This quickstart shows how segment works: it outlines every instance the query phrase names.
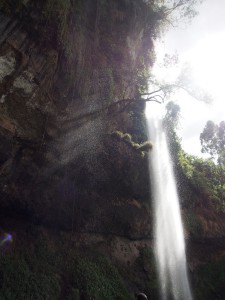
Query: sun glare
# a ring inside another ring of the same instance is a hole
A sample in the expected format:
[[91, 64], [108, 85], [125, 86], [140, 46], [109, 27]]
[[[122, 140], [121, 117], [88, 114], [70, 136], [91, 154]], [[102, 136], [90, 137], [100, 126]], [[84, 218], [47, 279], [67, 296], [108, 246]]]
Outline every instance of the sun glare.
[[[161, 64], [164, 53], [166, 53], [164, 45], [156, 44], [156, 51], [160, 54], [158, 61], [154, 67], [152, 72], [159, 82], [167, 81], [171, 82], [175, 81], [181, 70], [183, 65], [187, 64], [191, 69], [192, 78], [191, 79], [195, 85], [200, 87], [204, 91], [212, 96], [213, 101], [210, 105], [192, 98], [186, 93], [184, 91], [180, 90], [173, 94], [171, 100], [176, 102], [181, 108], [180, 131], [180, 136], [182, 137], [184, 150], [195, 155], [202, 155], [200, 152], [200, 143], [199, 136], [208, 120], [212, 120], [216, 123], [218, 123], [224, 119], [225, 107], [225, 91], [224, 87], [225, 69], [225, 32], [220, 32], [202, 37], [191, 49], [186, 52], [181, 54], [179, 58], [179, 64], [168, 69]], [[146, 112], [148, 117], [153, 114], [158, 114], [158, 109], [149, 105]]]
[[189, 61], [192, 68], [194, 77], [193, 79], [200, 85], [211, 93], [218, 97], [222, 94], [224, 94], [224, 86], [223, 88], [225, 73], [225, 33], [216, 34], [207, 36], [201, 40], [199, 42], [186, 56], [186, 60]]
[[146, 108], [145, 112], [147, 119], [151, 119], [153, 116], [158, 118], [162, 118], [163, 117], [165, 113], [165, 109], [164, 105], [162, 105], [156, 102], [147, 102], [146, 104]]

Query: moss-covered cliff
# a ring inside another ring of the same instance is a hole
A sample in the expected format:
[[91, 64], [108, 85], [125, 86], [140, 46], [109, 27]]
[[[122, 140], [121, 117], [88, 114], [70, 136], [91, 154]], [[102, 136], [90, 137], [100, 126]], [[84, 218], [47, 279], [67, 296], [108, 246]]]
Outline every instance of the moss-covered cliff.
[[[126, 101], [137, 97], [146, 88], [148, 71], [154, 61], [153, 39], [156, 35], [161, 16], [147, 1], [121, 0], [108, 1], [104, 0], [39, 0], [0, 1], [0, 213], [0, 299], [92, 299], [133, 299], [134, 292], [145, 291], [150, 298], [158, 298], [158, 287], [152, 251], [152, 216], [150, 196], [147, 152], [151, 147], [146, 136], [143, 102]], [[192, 184], [183, 173], [180, 178], [189, 194], [185, 192], [183, 198], [187, 237], [193, 237], [202, 243], [206, 242], [209, 250], [211, 240], [200, 239], [197, 230], [200, 216], [204, 215], [203, 210], [188, 204], [192, 196], [200, 199], [201, 195], [195, 191]], [[206, 285], [209, 289], [205, 299], [215, 292], [210, 286], [210, 276], [204, 275], [212, 260], [207, 256], [201, 259], [197, 245], [188, 244], [189, 268], [193, 273], [193, 283], [201, 298]], [[210, 236], [219, 240], [223, 245], [213, 248], [216, 258], [223, 262], [224, 248], [220, 232]], [[207, 223], [223, 223], [223, 217], [213, 213]], [[221, 281], [224, 273], [212, 265], [212, 276], [219, 274]], [[207, 279], [199, 282], [201, 286], [198, 291], [198, 273]], [[219, 281], [218, 290], [222, 296], [223, 290]], [[205, 213], [205, 219], [210, 215]]]
[[[134, 224], [133, 214], [129, 208], [133, 200], [140, 202], [140, 214], [148, 216], [147, 210], [142, 203], [148, 196], [148, 183], [146, 158], [143, 152], [137, 150], [124, 140], [115, 139], [112, 133], [117, 130], [131, 134], [134, 141], [140, 143], [147, 139], [144, 126], [143, 105], [130, 107], [123, 112], [123, 103], [116, 104], [120, 99], [134, 98], [144, 88], [146, 67], [152, 64], [153, 43], [151, 38], [156, 26], [157, 14], [141, 1], [137, 4], [133, 1], [49, 1], [20, 1], [17, 5], [12, 1], [1, 1], [1, 51], [0, 62], [1, 66], [0, 81], [1, 104], [0, 113], [1, 137], [1, 177], [0, 184], [3, 197], [1, 204], [4, 214], [16, 214], [42, 223], [61, 227], [66, 229], [80, 231], [105, 232], [142, 237], [142, 233]], [[129, 224], [118, 228], [109, 220], [118, 206], [119, 202], [127, 212], [126, 216], [121, 215], [119, 222]], [[129, 226], [134, 229], [128, 232], [120, 229]], [[143, 237], [149, 236], [151, 232], [147, 228]], [[78, 213], [82, 216], [79, 221], [74, 221]], [[117, 201], [121, 196], [127, 201]], [[147, 222], [145, 217], [141, 229]], [[102, 207], [103, 215], [98, 217]]]
[[[143, 103], [127, 105], [120, 100], [136, 97], [146, 86], [147, 67], [153, 63], [153, 37], [158, 17], [143, 1], [73, 1], [0, 1], [0, 155], [1, 166], [0, 173], [0, 214], [1, 218], [0, 297], [8, 299], [88, 299], [88, 294], [98, 299], [132, 299], [134, 291], [139, 289], [134, 276], [124, 281], [125, 270], [139, 258], [139, 251], [150, 244], [151, 228], [151, 212], [149, 202], [149, 182], [146, 151], [150, 148], [141, 144], [147, 140], [145, 125]], [[105, 260], [98, 257], [95, 252], [107, 254], [122, 269], [118, 270]], [[96, 247], [93, 255], [89, 250]], [[105, 273], [111, 268], [111, 275]], [[62, 235], [59, 230], [67, 230]]]

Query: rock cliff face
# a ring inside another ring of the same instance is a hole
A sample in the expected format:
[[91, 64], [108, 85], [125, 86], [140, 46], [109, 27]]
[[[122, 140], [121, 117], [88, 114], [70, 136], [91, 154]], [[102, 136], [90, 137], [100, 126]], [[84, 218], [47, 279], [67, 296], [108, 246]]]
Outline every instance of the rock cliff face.
[[151, 233], [151, 227], [149, 219], [150, 211], [145, 201], [149, 196], [147, 156], [133, 147], [131, 142], [113, 137], [112, 133], [117, 130], [131, 134], [135, 142], [142, 143], [146, 138], [144, 130], [143, 105], [131, 105], [125, 110], [120, 100], [134, 98], [145, 85], [145, 67], [152, 64], [152, 38], [154, 31], [156, 16], [145, 3], [132, 1], [49, 1], [19, 1], [16, 6], [13, 1], [0, 2], [0, 134], [1, 141], [0, 150], [1, 170], [0, 168], [1, 210], [2, 216], [15, 216], [77, 232], [90, 232], [112, 234], [139, 239], [149, 237]]
[[[41, 298], [38, 292], [35, 299], [79, 299], [76, 289], [81, 289], [82, 300], [87, 290], [94, 296], [93, 281], [101, 291], [103, 278], [108, 286], [115, 280], [107, 277], [109, 265], [100, 265], [98, 277], [95, 272], [96, 266], [91, 259], [88, 265], [86, 249], [98, 250], [123, 265], [123, 276], [130, 290], [143, 290], [156, 300], [158, 296], [154, 263], [151, 251], [152, 221], [149, 186], [148, 159], [143, 147], [138, 146], [147, 139], [145, 128], [144, 104], [126, 100], [136, 98], [146, 86], [147, 70], [154, 61], [153, 40], [160, 16], [145, 1], [123, 0], [44, 0], [0, 0], [0, 212], [0, 242], [5, 239], [5, 232], [11, 232], [16, 241], [9, 260], [0, 254], [0, 293], [7, 299], [24, 299], [20, 286], [33, 295], [35, 288], [47, 294]], [[224, 216], [211, 211], [210, 205], [205, 205], [205, 195], [197, 194], [192, 186], [185, 181], [183, 196], [184, 205], [183, 216], [186, 226], [186, 236], [191, 240], [187, 247], [189, 265], [195, 289], [201, 289], [199, 298], [209, 299], [218, 290], [215, 300], [224, 298], [224, 271], [219, 264], [224, 261]], [[194, 207], [188, 204], [196, 196], [205, 207]], [[86, 273], [87, 287], [73, 281]], [[112, 298], [105, 295], [95, 299], [120, 299], [113, 291], [116, 287], [112, 285]], [[220, 282], [214, 291], [211, 282], [215, 276]], [[7, 298], [8, 292], [14, 284], [15, 296]], [[11, 272], [10, 266], [18, 271], [16, 277]], [[47, 275], [44, 280], [40, 264]], [[49, 292], [49, 282], [55, 286]], [[215, 269], [214, 260], [220, 261]], [[37, 276], [36, 280], [30, 281], [31, 276]], [[133, 299], [131, 295], [122, 299]], [[17, 287], [23, 277], [23, 284]], [[77, 261], [72, 259], [78, 254]], [[90, 277], [89, 270], [93, 271]]]

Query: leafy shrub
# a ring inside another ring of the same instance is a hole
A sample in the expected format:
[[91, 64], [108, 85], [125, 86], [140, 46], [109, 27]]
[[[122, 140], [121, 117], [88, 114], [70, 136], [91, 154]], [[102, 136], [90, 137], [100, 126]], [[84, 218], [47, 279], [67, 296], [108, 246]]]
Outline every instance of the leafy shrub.
[[199, 267], [196, 274], [196, 280], [195, 293], [196, 299], [203, 299], [207, 300], [216, 299], [224, 299], [225, 291], [224, 283], [225, 281], [225, 261], [223, 260], [221, 261], [211, 262], [203, 266]]
[[211, 160], [207, 159], [203, 159], [190, 155], [189, 155], [182, 150], [180, 150], [178, 156], [179, 160], [179, 164], [183, 173], [191, 184], [195, 190], [199, 195], [203, 195], [208, 199], [209, 199], [214, 206], [216, 210], [220, 211], [224, 211], [225, 203], [224, 193], [225, 189], [225, 184], [224, 171], [221, 166], [217, 165]]
[[139, 145], [138, 150], [143, 151], [148, 151], [152, 149], [153, 145], [150, 141], [147, 141]]
[[190, 232], [192, 235], [197, 236], [202, 236], [204, 231], [203, 225], [196, 215], [193, 214], [195, 213], [188, 211], [190, 212], [186, 212], [184, 216], [184, 222], [187, 228]]
[[54, 273], [48, 275], [45, 271], [45, 267], [39, 270], [34, 268], [26, 262], [23, 255], [6, 255], [0, 254], [0, 276], [1, 280], [0, 299], [3, 300], [22, 300], [26, 299], [43, 300], [53, 300], [59, 298], [60, 290], [59, 280]]
[[80, 259], [79, 257], [75, 258], [71, 264], [71, 275], [72, 285], [76, 288], [81, 290], [92, 296], [96, 300], [109, 299], [107, 300], [120, 299], [132, 299], [132, 297], [128, 292], [124, 284], [121, 276], [116, 269], [107, 259], [103, 258], [91, 259], [84, 258]]
[[22, 300], [26, 299], [33, 300], [58, 300], [66, 284], [66, 292], [63, 299], [70, 300], [80, 299], [80, 295], [89, 295], [96, 300], [107, 299], [112, 300], [121, 299], [133, 299], [129, 293], [125, 285], [122, 277], [115, 266], [108, 260], [98, 253], [93, 252], [93, 249], [81, 252], [73, 246], [68, 238], [71, 236], [65, 234], [57, 238], [57, 243], [45, 233], [42, 230], [38, 232], [32, 231], [31, 235], [27, 237], [30, 241], [31, 237], [35, 240], [27, 245], [26, 241], [22, 241], [20, 246], [15, 248], [11, 253], [0, 253], [0, 300]]
[[131, 135], [128, 133], [124, 133], [120, 131], [116, 131], [112, 133], [112, 136], [117, 138], [118, 140], [122, 140], [132, 147], [133, 148], [140, 151], [141, 152], [146, 152], [152, 149], [152, 143], [150, 141], [146, 141], [140, 144], [133, 142]]

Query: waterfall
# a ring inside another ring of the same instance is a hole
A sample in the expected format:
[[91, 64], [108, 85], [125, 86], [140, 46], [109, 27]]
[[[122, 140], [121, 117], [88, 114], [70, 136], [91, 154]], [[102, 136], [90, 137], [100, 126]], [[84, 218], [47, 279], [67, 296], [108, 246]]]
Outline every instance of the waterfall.
[[155, 253], [161, 289], [161, 296], [163, 300], [165, 300], [171, 297], [176, 300], [191, 300], [192, 298], [188, 280], [186, 265], [185, 244], [177, 190], [171, 160], [169, 153], [165, 132], [162, 125], [162, 118], [158, 117], [152, 119], [147, 116], [148, 120], [148, 127], [150, 140], [153, 142], [153, 149], [150, 154], [150, 162], [151, 186], [153, 199], [154, 213], [155, 218], [154, 223]]

